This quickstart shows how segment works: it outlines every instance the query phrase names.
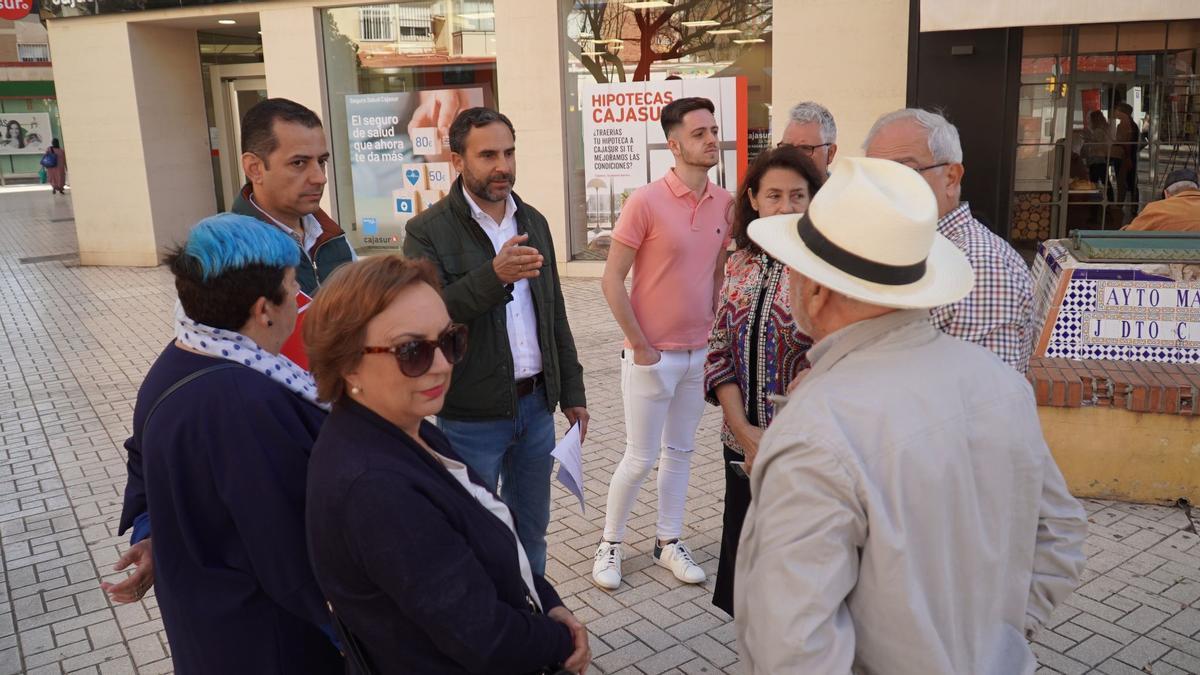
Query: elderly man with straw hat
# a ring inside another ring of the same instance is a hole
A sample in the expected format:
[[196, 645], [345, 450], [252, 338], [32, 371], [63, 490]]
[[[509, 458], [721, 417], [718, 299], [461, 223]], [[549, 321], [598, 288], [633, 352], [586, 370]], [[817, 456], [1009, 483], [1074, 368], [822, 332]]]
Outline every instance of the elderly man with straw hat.
[[1027, 641], [1076, 586], [1084, 565], [1085, 512], [1071, 494], [1043, 439], [1031, 388], [1021, 376], [985, 348], [949, 337], [929, 324], [928, 309], [962, 299], [973, 287], [973, 272], [964, 254], [938, 232], [935, 195], [916, 171], [886, 159], [844, 158], [804, 214], [775, 216], [753, 222], [749, 237], [790, 268], [791, 305], [799, 328], [816, 340], [808, 355], [813, 367], [764, 436], [751, 477], [752, 500], [737, 561], [735, 603], [739, 648], [749, 673], [1032, 674], [1037, 664]]

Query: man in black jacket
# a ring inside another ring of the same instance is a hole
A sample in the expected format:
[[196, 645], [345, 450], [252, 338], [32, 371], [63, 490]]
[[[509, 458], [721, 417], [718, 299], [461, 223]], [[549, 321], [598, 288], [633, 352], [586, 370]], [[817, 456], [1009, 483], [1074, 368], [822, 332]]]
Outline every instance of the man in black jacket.
[[456, 365], [439, 423], [455, 450], [495, 490], [500, 483], [500, 495], [516, 515], [518, 535], [535, 573], [544, 573], [546, 554], [545, 534], [549, 519], [551, 455], [555, 442], [553, 411], [559, 405], [568, 421], [585, 433], [588, 419], [582, 374], [564, 304], [550, 232], [545, 218], [511, 191], [515, 182], [515, 132], [507, 116], [486, 108], [472, 108], [461, 112], [450, 127], [449, 139], [454, 167], [460, 175], [446, 197], [407, 223], [404, 255], [429, 259], [437, 266], [444, 288], [444, 298], [453, 321], [467, 324], [470, 344], [465, 358]]

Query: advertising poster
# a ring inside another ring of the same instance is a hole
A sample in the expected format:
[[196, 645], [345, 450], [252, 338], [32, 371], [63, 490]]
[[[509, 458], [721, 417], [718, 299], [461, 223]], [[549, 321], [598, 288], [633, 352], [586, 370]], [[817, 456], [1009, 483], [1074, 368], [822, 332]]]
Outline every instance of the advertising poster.
[[748, 159], [747, 102], [746, 80], [742, 77], [715, 78], [613, 83], [589, 83], [580, 89], [580, 108], [583, 114], [583, 136], [585, 163], [585, 182], [588, 196], [589, 242], [610, 233], [628, 196], [636, 189], [663, 176], [675, 164], [659, 121], [662, 108], [674, 100], [685, 97], [704, 97], [713, 101], [720, 130], [720, 161], [710, 172], [711, 179], [731, 192], [735, 191]]
[[428, 208], [445, 196], [456, 177], [451, 166], [447, 135], [449, 125], [459, 111], [472, 107], [486, 105], [488, 97], [482, 86], [403, 93], [359, 94], [346, 96], [349, 143], [355, 209], [365, 246], [395, 249], [402, 244], [405, 225], [410, 218]]
[[42, 155], [50, 146], [52, 135], [49, 113], [0, 113], [0, 155]]

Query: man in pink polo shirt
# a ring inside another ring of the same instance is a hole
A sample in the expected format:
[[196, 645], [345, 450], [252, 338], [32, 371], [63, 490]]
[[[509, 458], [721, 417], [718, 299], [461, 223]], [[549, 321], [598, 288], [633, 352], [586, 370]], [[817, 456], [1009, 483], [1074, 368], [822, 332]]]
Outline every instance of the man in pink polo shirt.
[[[695, 434], [704, 406], [702, 387], [708, 335], [711, 329], [730, 236], [729, 215], [732, 195], [708, 179], [708, 171], [719, 162], [719, 140], [713, 102], [703, 98], [679, 98], [662, 109], [661, 123], [676, 166], [662, 178], [634, 192], [625, 203], [615, 228], [602, 283], [605, 297], [626, 338], [622, 358], [622, 384], [628, 445], [609, 486], [604, 535], [595, 556], [592, 579], [600, 588], [615, 590], [621, 583], [622, 542], [633, 503], [655, 460], [659, 458], [657, 539], [654, 549], [655, 561], [686, 583], [702, 583], [706, 576], [680, 538]], [[625, 280], [633, 266], [632, 294], [626, 292]]]

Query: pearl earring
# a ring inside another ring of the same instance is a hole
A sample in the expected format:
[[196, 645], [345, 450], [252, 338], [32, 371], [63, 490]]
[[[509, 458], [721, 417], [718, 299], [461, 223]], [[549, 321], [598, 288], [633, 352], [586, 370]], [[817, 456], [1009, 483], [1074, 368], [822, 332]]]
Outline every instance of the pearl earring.
[[362, 389], [360, 387], [356, 386], [352, 386], [350, 389], [350, 393], [353, 395], [359, 395], [362, 393]]

